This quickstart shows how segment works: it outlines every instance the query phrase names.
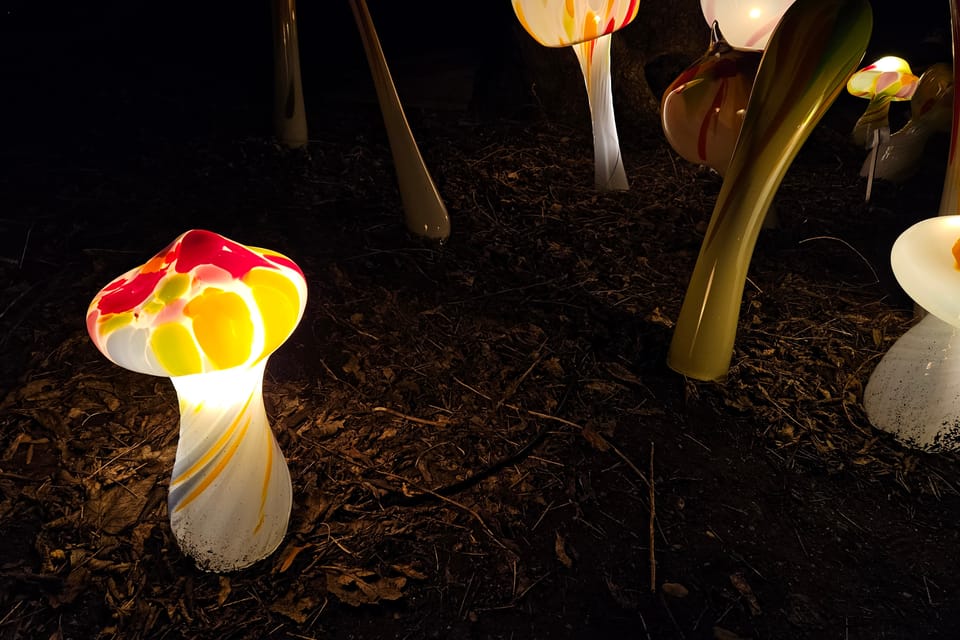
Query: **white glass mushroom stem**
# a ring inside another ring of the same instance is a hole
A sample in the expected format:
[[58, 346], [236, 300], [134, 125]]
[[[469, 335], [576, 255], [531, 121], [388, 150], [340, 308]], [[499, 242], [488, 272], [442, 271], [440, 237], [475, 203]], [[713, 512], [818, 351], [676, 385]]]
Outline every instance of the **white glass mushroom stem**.
[[308, 139], [300, 66], [299, 50], [296, 21], [295, 0], [273, 0], [274, 68], [274, 122], [275, 134], [280, 142], [289, 147], [296, 148], [305, 145]]
[[222, 371], [171, 378], [179, 398], [181, 419], [179, 440], [168, 499], [171, 528], [181, 549], [193, 558], [202, 569], [219, 572], [241, 569], [269, 555], [279, 546], [286, 532], [292, 504], [292, 486], [286, 462], [270, 427], [262, 399], [262, 382], [265, 360], [250, 368], [240, 367]]
[[960, 330], [928, 313], [924, 318], [896, 341], [884, 356], [871, 375], [864, 391], [864, 409], [871, 424], [884, 431], [891, 433], [901, 441], [913, 447], [923, 449], [956, 449], [960, 443], [960, 336]]
[[612, 96], [610, 65], [611, 34], [607, 34], [572, 46], [580, 64], [584, 78], [588, 97], [593, 129], [595, 165], [595, 183], [597, 188], [603, 190], [625, 190], [629, 188], [623, 165], [615, 120]]
[[408, 123], [389, 70], [371, 16], [364, 0], [349, 0], [359, 30], [373, 79], [389, 142], [399, 185], [407, 228], [414, 234], [442, 242], [448, 238], [450, 233], [450, 222], [448, 213], [421, 155]]

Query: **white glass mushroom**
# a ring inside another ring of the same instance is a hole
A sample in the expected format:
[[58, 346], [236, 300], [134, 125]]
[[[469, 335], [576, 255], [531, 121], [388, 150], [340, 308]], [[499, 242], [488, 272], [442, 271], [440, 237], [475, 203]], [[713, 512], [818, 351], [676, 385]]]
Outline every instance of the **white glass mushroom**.
[[243, 568], [273, 553], [285, 535], [293, 500], [289, 470], [267, 419], [262, 397], [262, 381], [267, 357], [287, 339], [302, 318], [307, 294], [303, 273], [291, 259], [272, 251], [245, 246], [206, 230], [191, 230], [181, 235], [149, 261], [114, 280], [93, 297], [86, 318], [88, 333], [99, 350], [115, 364], [139, 373], [170, 377], [179, 399], [180, 432], [168, 498], [169, 521], [177, 544], [204, 570], [224, 572]]
[[865, 407], [869, 418], [874, 425], [893, 434], [907, 445], [924, 449], [960, 450], [960, 357], [956, 337], [960, 322], [960, 270], [957, 259], [960, 236], [960, 215], [946, 215], [924, 220], [910, 227], [896, 240], [891, 251], [891, 264], [894, 274], [906, 293], [929, 314], [896, 342], [872, 375], [865, 392]]
[[611, 34], [629, 24], [637, 14], [639, 0], [512, 0], [513, 9], [520, 23], [530, 35], [542, 45], [550, 47], [571, 46], [579, 61], [586, 86], [593, 127], [594, 147], [595, 185], [600, 190], [625, 190], [629, 188], [622, 160], [613, 107], [610, 67]]
[[711, 28], [717, 23], [724, 39], [735, 49], [759, 51], [765, 48], [770, 37], [781, 18], [794, 0], [701, 0], [701, 8], [705, 19]]

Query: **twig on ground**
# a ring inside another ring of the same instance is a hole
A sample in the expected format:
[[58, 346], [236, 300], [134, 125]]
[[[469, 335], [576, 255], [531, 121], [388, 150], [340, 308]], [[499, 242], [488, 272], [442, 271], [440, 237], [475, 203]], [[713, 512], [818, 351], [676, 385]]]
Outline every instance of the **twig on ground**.
[[445, 418], [440, 420], [431, 420], [417, 417], [402, 413], [387, 407], [377, 406], [372, 408], [373, 413], [384, 413], [412, 422], [419, 424], [444, 427], [443, 426], [448, 426], [449, 420]]
[[465, 505], [428, 488], [422, 486], [403, 476], [387, 471], [379, 469], [370, 469], [375, 472], [393, 479], [398, 480], [412, 487], [420, 492], [428, 494], [442, 501], [452, 505], [468, 513], [476, 520], [487, 535], [499, 546], [504, 549], [509, 550], [509, 547], [502, 542], [487, 525], [481, 516], [473, 509]]
[[[531, 416], [554, 421], [561, 423], [581, 431], [584, 430], [582, 426], [559, 417], [537, 411], [524, 409], [515, 405], [507, 404], [505, 406], [514, 410], [526, 413]], [[627, 456], [608, 440], [598, 433], [594, 435], [600, 439], [627, 464], [646, 485], [650, 488], [650, 482], [643, 473]]]

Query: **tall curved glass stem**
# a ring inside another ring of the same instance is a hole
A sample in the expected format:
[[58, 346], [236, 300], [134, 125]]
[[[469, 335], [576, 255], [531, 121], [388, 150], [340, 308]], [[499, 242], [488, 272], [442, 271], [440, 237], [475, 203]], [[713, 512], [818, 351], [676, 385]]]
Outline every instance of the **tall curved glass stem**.
[[370, 13], [364, 0], [349, 0], [359, 30], [372, 75], [387, 133], [397, 175], [407, 228], [413, 233], [434, 240], [445, 241], [450, 235], [450, 221], [447, 211], [421, 155], [408, 123], [389, 70]]
[[278, 140], [287, 147], [296, 148], [307, 144], [308, 138], [300, 66], [295, 4], [295, 0], [273, 0], [274, 68], [274, 130]]
[[667, 359], [668, 366], [680, 373], [700, 380], [716, 380], [726, 376], [732, 355], [745, 280], [756, 240], [776, 190], [797, 152], [844, 86], [847, 79], [861, 61], [872, 31], [872, 10], [866, 0], [798, 0], [785, 12], [761, 60], [739, 137], [726, 174], [678, 317]]
[[613, 105], [610, 67], [611, 33], [572, 46], [577, 57], [584, 77], [588, 98], [593, 130], [595, 165], [595, 183], [597, 188], [603, 190], [625, 190], [629, 188], [622, 160]]
[[281, 543], [286, 531], [292, 504], [292, 487], [287, 465], [269, 424], [262, 397], [262, 382], [266, 358], [252, 367], [240, 367], [217, 372], [171, 378], [178, 395], [181, 415], [179, 439], [168, 497], [168, 506], [171, 528], [181, 549], [195, 559], [201, 568], [212, 571], [225, 571], [245, 567], [272, 553]]

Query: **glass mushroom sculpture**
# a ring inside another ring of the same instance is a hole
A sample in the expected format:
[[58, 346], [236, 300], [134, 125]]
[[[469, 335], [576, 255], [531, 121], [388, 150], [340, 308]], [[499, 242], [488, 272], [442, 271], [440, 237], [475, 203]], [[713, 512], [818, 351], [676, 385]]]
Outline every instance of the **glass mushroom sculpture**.
[[765, 48], [774, 30], [785, 12], [795, 0], [701, 0], [701, 10], [708, 25], [712, 28], [717, 24], [724, 38], [734, 49], [760, 51]]
[[244, 246], [208, 230], [189, 230], [147, 262], [119, 277], [102, 289], [91, 302], [86, 319], [89, 335], [100, 351], [116, 365], [141, 373], [170, 377], [179, 399], [180, 433], [168, 496], [168, 508], [172, 531], [181, 549], [205, 570], [223, 572], [244, 568], [274, 552], [285, 534], [292, 504], [291, 476], [267, 419], [261, 393], [266, 358], [290, 336], [303, 314], [307, 293], [303, 274], [291, 259], [272, 251]]
[[918, 78], [911, 71], [909, 64], [904, 59], [894, 56], [885, 56], [854, 73], [847, 82], [847, 91], [854, 96], [868, 99], [869, 103], [865, 111], [856, 122], [852, 132], [852, 138], [855, 144], [867, 149], [869, 153], [862, 172], [867, 177], [866, 200], [869, 201], [879, 152], [885, 147], [890, 137], [889, 116], [890, 102], [910, 100], [917, 88]]
[[909, 100], [917, 87], [918, 77], [913, 74], [907, 60], [894, 56], [884, 56], [873, 63], [859, 70], [851, 76], [847, 83], [847, 90], [851, 95], [869, 100], [867, 108], [855, 124], [852, 134], [855, 144], [862, 147], [873, 147], [875, 133], [889, 135], [889, 121], [888, 116], [891, 102]]
[[709, 166], [723, 177], [729, 164], [743, 120], [747, 103], [760, 58], [759, 53], [732, 49], [724, 40], [714, 37], [706, 53], [678, 76], [665, 90], [661, 103], [661, 122], [667, 141], [678, 154], [689, 162]]
[[[955, 340], [960, 323], [960, 215], [945, 215], [924, 220], [910, 227], [895, 242], [891, 251], [891, 264], [895, 276], [906, 293], [930, 314], [897, 341], [878, 366], [865, 391], [865, 407], [872, 424], [889, 432], [908, 445], [929, 450], [960, 450], [960, 362], [946, 346]], [[896, 404], [906, 398], [907, 406]]]
[[796, 154], [862, 59], [872, 31], [872, 11], [867, 0], [798, 0], [786, 10], [768, 43], [760, 63], [738, 140], [719, 194], [677, 319], [666, 363], [677, 372], [701, 380], [716, 380], [727, 376], [734, 345], [744, 285], [756, 240], [779, 184]]
[[517, 18], [528, 33], [542, 45], [550, 47], [572, 46], [580, 64], [585, 81], [592, 121], [594, 144], [595, 186], [601, 190], [625, 190], [629, 188], [621, 156], [613, 106], [610, 67], [611, 34], [629, 24], [637, 14], [639, 0], [511, 0]]

